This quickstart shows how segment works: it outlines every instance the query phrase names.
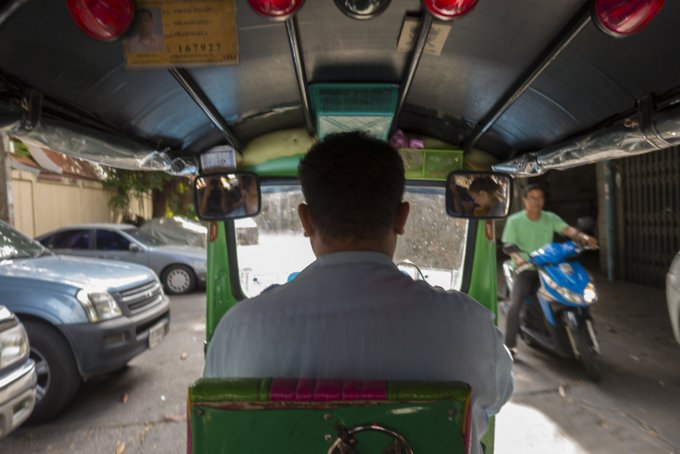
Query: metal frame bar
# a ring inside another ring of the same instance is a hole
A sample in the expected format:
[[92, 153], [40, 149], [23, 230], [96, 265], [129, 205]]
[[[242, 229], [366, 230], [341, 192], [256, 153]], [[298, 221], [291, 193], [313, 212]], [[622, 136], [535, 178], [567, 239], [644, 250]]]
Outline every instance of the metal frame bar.
[[402, 111], [420, 61], [424, 51], [427, 40], [433, 21], [433, 16], [428, 11], [424, 11], [417, 40], [412, 53], [410, 61], [405, 74], [402, 78], [397, 106], [390, 130], [390, 136], [397, 129], [398, 121]]
[[11, 17], [14, 12], [22, 6], [31, 0], [13, 0], [10, 1], [0, 9], [0, 27]]
[[495, 123], [522, 95], [531, 85], [563, 51], [571, 42], [591, 21], [592, 1], [587, 1], [576, 14], [527, 69], [522, 75], [494, 105], [487, 115], [482, 119], [463, 142], [463, 148], [467, 153], [476, 143]]
[[295, 72], [297, 82], [305, 118], [306, 127], [309, 134], [313, 136], [317, 133], [312, 118], [312, 111], [308, 89], [308, 81], [306, 75], [302, 50], [300, 45], [299, 34], [299, 29], [295, 15], [285, 21], [286, 30]]
[[196, 103], [222, 134], [230, 145], [236, 150], [240, 152], [242, 144], [219, 111], [190, 75], [186, 69], [174, 67], [168, 70], [185, 91]]

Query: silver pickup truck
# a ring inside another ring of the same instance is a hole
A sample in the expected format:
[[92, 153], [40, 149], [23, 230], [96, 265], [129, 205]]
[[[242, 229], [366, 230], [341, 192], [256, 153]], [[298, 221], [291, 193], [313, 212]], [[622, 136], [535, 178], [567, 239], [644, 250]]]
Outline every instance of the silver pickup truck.
[[26, 331], [15, 315], [4, 306], [0, 306], [0, 438], [5, 436], [25, 421], [32, 413], [36, 399], [36, 370], [34, 361], [29, 358], [29, 343]]
[[145, 266], [106, 260], [57, 256], [43, 246], [0, 221], [0, 303], [16, 314], [26, 329], [30, 343], [30, 357], [35, 361], [37, 376], [37, 392], [35, 408], [30, 418], [31, 422], [44, 422], [64, 408], [76, 393], [81, 382], [92, 376], [119, 369], [136, 356], [161, 343], [169, 329], [170, 317], [170, 303], [153, 271]]

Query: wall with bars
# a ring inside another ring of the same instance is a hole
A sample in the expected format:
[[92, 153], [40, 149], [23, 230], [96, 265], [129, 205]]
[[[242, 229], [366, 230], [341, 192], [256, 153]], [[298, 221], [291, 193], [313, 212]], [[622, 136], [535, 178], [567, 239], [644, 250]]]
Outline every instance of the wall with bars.
[[619, 253], [621, 274], [619, 278], [629, 281], [662, 288], [665, 284], [665, 277], [673, 257], [680, 248], [680, 146], [616, 161], [621, 185], [617, 194], [620, 210], [618, 230]]

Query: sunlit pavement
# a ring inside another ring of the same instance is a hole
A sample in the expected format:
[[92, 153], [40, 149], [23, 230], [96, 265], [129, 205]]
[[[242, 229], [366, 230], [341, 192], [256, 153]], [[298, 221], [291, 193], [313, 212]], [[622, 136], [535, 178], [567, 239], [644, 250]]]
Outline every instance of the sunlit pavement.
[[[578, 362], [561, 359], [545, 352], [529, 348], [520, 340], [518, 357], [514, 365], [515, 391], [510, 402], [503, 408], [497, 418], [495, 444], [497, 453], [588, 453], [592, 454], [627, 453], [680, 453], [680, 348], [672, 336], [663, 290], [624, 282], [609, 282], [595, 270], [595, 280], [601, 299], [592, 311], [602, 351], [600, 361], [603, 379], [598, 383], [591, 382]], [[504, 317], [501, 313], [499, 326], [504, 327]]]
[[495, 454], [511, 454], [522, 453], [529, 454], [538, 453], [543, 454], [549, 452], [553, 454], [579, 454], [588, 452], [579, 446], [577, 442], [561, 431], [560, 427], [547, 416], [536, 409], [523, 405], [509, 402], [496, 417], [496, 425]]

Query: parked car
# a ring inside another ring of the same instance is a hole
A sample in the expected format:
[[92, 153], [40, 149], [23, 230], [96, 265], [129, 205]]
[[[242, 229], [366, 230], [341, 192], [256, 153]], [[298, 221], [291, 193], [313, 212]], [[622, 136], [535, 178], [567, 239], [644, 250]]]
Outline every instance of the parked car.
[[207, 245], [207, 228], [200, 223], [180, 216], [175, 216], [171, 218], [163, 217], [154, 218], [146, 221], [138, 228], [166, 244], [171, 244], [186, 245], [200, 247], [205, 249]]
[[26, 331], [13, 313], [4, 306], [0, 306], [0, 438], [4, 437], [20, 425], [31, 415], [36, 401], [36, 374], [35, 363], [29, 356], [29, 343]]
[[680, 344], [680, 251], [675, 256], [667, 274], [666, 286], [667, 302], [671, 323], [676, 341]]
[[37, 401], [30, 420], [36, 422], [46, 421], [61, 410], [74, 396], [82, 380], [95, 375], [119, 369], [136, 356], [161, 343], [169, 329], [170, 315], [169, 301], [152, 270], [140, 265], [88, 258], [57, 256], [37, 242], [25, 236], [5, 223], [0, 221], [0, 303], [16, 314], [26, 329], [30, 343], [30, 358], [35, 362], [37, 375]]
[[[176, 216], [172, 218], [153, 218], [143, 223], [140, 227], [141, 230], [149, 234], [155, 238], [167, 244], [173, 244], [197, 246], [204, 248], [207, 246], [207, 227], [197, 222], [181, 217]], [[259, 241], [259, 233], [257, 224], [253, 218], [243, 218], [234, 220], [234, 225], [236, 232], [238, 245], [256, 245]]]
[[122, 224], [88, 224], [65, 227], [37, 237], [38, 241], [59, 254], [101, 258], [138, 263], [149, 267], [158, 275], [167, 293], [176, 294], [190, 293], [199, 284], [205, 284], [206, 268], [206, 249], [198, 247], [185, 245], [170, 245], [132, 225]]

